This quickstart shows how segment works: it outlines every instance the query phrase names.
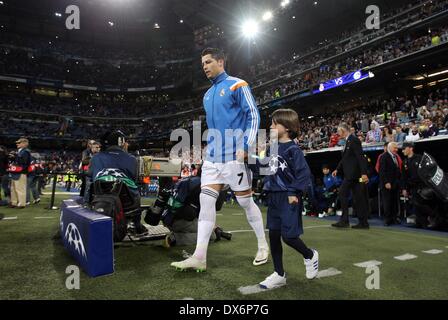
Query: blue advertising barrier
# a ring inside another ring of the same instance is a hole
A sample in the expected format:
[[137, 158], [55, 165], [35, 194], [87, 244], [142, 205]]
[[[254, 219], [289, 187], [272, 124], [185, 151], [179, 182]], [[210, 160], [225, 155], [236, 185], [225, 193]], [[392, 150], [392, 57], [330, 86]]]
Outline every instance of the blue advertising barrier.
[[114, 258], [113, 229], [112, 218], [98, 214], [88, 209], [83, 208], [81, 197], [62, 201], [61, 209], [60, 224], [61, 235], [64, 246], [67, 250], [75, 259], [83, 270], [91, 277], [96, 277], [114, 273]]

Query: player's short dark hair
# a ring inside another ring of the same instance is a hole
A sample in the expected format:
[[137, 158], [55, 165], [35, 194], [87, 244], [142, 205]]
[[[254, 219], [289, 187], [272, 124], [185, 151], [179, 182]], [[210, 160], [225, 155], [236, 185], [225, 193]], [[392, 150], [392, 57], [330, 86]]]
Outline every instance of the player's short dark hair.
[[226, 61], [226, 57], [224, 51], [218, 48], [213, 48], [209, 47], [209, 48], [204, 49], [201, 54], [201, 57], [203, 57], [207, 55], [211, 55], [213, 59], [217, 60], [224, 60], [224, 62]]
[[324, 164], [323, 166], [322, 164], [322, 170], [325, 169], [331, 170], [330, 166], [328, 164]]
[[289, 136], [291, 139], [295, 139], [298, 135], [299, 129], [299, 119], [298, 115], [294, 110], [290, 109], [278, 109], [273, 113], [271, 117], [273, 122], [276, 124], [280, 124], [284, 126], [288, 131], [289, 132]]

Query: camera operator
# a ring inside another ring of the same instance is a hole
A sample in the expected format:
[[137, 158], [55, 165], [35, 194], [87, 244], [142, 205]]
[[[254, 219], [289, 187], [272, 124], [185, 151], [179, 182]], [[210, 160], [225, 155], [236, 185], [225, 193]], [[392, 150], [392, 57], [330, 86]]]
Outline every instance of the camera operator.
[[[92, 180], [94, 182], [98, 180], [105, 181], [113, 181], [120, 180], [125, 184], [136, 201], [140, 204], [140, 195], [138, 191], [138, 187], [135, 182], [137, 175], [137, 161], [135, 157], [126, 152], [127, 146], [123, 132], [119, 131], [107, 132], [102, 139], [102, 144], [104, 151], [98, 153], [92, 157], [90, 164], [88, 175]], [[134, 216], [133, 220], [136, 235], [143, 235], [149, 232], [141, 223], [141, 213]]]

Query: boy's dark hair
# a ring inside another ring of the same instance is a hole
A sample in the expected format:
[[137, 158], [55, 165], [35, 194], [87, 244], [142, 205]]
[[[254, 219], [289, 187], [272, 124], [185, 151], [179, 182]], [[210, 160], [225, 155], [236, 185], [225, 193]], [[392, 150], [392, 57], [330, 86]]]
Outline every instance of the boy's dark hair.
[[328, 164], [324, 164], [322, 167], [322, 170], [326, 169], [331, 170], [329, 165]]
[[299, 119], [298, 115], [294, 110], [290, 109], [278, 109], [271, 116], [272, 120], [275, 124], [279, 124], [284, 126], [287, 130], [289, 134], [289, 139], [293, 139], [297, 138], [299, 130]]
[[213, 59], [217, 60], [224, 60], [224, 62], [226, 61], [226, 57], [224, 53], [221, 49], [215, 48], [209, 48], [211, 47], [204, 49], [201, 54], [201, 57], [203, 57], [207, 55], [211, 55]]

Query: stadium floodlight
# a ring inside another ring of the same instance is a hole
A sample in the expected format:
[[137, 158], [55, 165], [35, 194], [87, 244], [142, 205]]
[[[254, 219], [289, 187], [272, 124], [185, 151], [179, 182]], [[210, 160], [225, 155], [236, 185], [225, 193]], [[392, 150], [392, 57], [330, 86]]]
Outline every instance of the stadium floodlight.
[[109, 26], [112, 27], [114, 26], [114, 23], [110, 21], [108, 21]]
[[281, 3], [281, 7], [284, 8], [290, 4], [290, 0], [283, 0]]
[[4, 5], [4, 2], [2, 1], [0, 1], [0, 5]]
[[272, 19], [273, 18], [273, 14], [272, 11], [266, 11], [263, 15], [262, 17], [263, 21], [268, 21]]
[[243, 24], [241, 29], [243, 36], [249, 39], [253, 39], [258, 34], [259, 30], [259, 26], [257, 22], [253, 20], [249, 20], [244, 23]]
[[55, 16], [58, 17], [62, 17], [62, 14], [58, 12], [55, 12]]

